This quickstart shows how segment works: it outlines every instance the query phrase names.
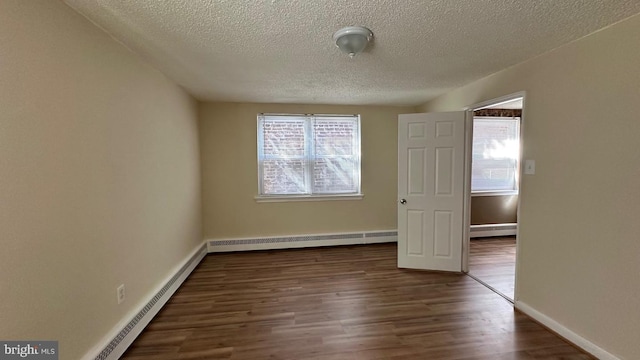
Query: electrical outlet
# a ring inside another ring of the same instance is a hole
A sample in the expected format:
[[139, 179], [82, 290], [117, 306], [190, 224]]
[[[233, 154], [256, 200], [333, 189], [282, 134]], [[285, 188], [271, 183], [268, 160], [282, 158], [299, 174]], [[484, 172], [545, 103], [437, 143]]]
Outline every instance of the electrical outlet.
[[120, 304], [125, 300], [125, 286], [126, 285], [122, 284], [117, 288], [117, 303]]

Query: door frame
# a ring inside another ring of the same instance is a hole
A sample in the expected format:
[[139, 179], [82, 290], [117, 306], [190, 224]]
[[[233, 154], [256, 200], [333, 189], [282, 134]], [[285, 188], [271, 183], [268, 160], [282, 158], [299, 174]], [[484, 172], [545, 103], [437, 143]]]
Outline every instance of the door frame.
[[[522, 112], [520, 120], [520, 140], [518, 170], [519, 181], [518, 188], [517, 210], [516, 245], [516, 257], [514, 287], [514, 298], [512, 299], [514, 303], [519, 299], [518, 286], [518, 274], [521, 255], [519, 238], [520, 236], [521, 211], [521, 196], [523, 185], [524, 166], [522, 166], [523, 160], [523, 138], [524, 122], [526, 111], [526, 91], [521, 91], [487, 100], [470, 105], [462, 109], [471, 112], [488, 106], [520, 98], [522, 98]], [[470, 206], [471, 202], [471, 178], [473, 127], [473, 115], [467, 117], [467, 121], [465, 135], [465, 182], [464, 205], [464, 225], [462, 253], [462, 270], [466, 275], [469, 271], [470, 231], [471, 221], [470, 214], [471, 210]]]

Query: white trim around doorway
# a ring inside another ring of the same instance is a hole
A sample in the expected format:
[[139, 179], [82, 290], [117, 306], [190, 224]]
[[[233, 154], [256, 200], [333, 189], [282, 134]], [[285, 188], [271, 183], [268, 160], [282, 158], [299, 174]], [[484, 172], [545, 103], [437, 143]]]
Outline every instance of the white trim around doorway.
[[[465, 228], [466, 230], [463, 245], [463, 261], [462, 268], [465, 273], [469, 273], [470, 223], [471, 180], [471, 151], [473, 135], [472, 119], [466, 130], [465, 169], [466, 178], [465, 185], [465, 213], [470, 214], [465, 219]], [[482, 109], [493, 105], [502, 103], [521, 98], [523, 102], [520, 128], [520, 143], [519, 166], [518, 172], [520, 184], [519, 185], [519, 193], [522, 194], [523, 166], [520, 165], [523, 161], [523, 157], [522, 146], [524, 123], [526, 116], [526, 91], [521, 91], [476, 103], [462, 109], [466, 111], [473, 111]], [[514, 291], [514, 302], [518, 301], [518, 273], [521, 254], [520, 250], [519, 241], [516, 240], [516, 261]], [[521, 196], [518, 196], [517, 203], [517, 217], [519, 223], [521, 220]], [[516, 226], [516, 239], [519, 239], [520, 226]]]

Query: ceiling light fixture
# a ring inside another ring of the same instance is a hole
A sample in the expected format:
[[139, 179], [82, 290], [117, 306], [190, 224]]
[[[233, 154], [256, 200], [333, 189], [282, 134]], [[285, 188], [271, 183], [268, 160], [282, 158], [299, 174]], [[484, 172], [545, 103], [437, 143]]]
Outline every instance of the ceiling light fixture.
[[337, 47], [342, 51], [348, 54], [352, 58], [354, 57], [365, 49], [367, 45], [373, 37], [373, 33], [367, 28], [359, 26], [350, 26], [341, 29], [334, 33], [333, 39]]

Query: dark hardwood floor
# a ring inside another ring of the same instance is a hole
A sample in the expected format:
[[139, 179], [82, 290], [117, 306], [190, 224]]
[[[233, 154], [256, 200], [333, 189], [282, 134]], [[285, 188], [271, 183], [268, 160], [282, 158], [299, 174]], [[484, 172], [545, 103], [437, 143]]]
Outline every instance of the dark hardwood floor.
[[396, 269], [396, 244], [380, 244], [307, 249], [267, 251], [208, 255], [124, 355], [122, 359], [248, 359], [313, 359], [318, 360], [357, 359], [592, 359], [558, 337], [513, 309], [510, 303], [466, 275]]
[[469, 273], [475, 277], [489, 285], [503, 294], [513, 300], [514, 296], [516, 252], [516, 236], [510, 236], [508, 237], [498, 237], [482, 239], [471, 239], [470, 244]]

